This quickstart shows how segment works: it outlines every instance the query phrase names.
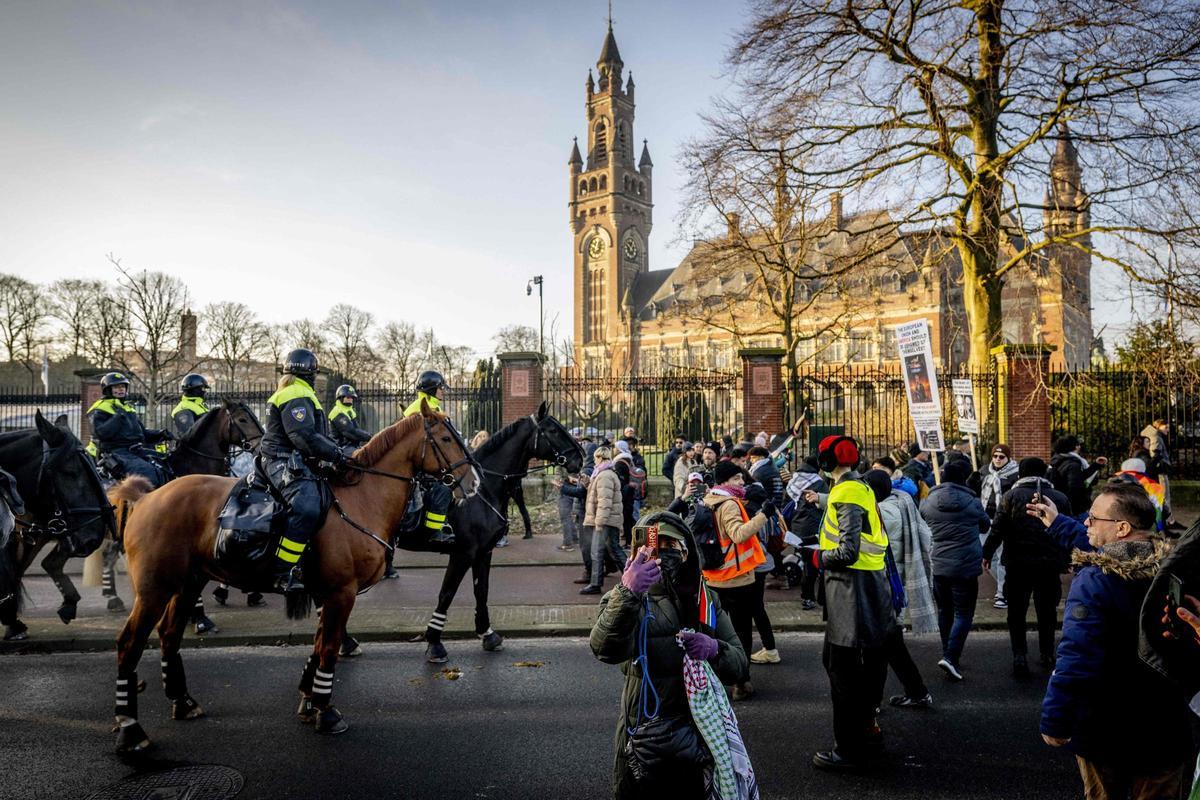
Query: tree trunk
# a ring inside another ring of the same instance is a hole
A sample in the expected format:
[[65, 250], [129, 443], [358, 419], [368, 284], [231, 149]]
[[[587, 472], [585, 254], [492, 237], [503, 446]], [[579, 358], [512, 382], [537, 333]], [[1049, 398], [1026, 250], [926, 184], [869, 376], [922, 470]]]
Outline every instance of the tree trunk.
[[955, 236], [958, 251], [963, 264], [963, 299], [968, 326], [969, 359], [968, 364], [972, 370], [983, 370], [988, 368], [991, 362], [990, 348], [1002, 343], [1001, 312], [1001, 285], [995, 275], [998, 245], [994, 239], [990, 241]]

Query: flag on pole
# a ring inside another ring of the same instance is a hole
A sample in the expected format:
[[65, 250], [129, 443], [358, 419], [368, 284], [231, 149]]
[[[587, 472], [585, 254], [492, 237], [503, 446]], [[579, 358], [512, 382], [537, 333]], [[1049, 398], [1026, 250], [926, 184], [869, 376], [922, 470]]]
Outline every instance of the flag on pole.
[[44, 394], [49, 395], [49, 370], [48, 347], [44, 346], [41, 373], [41, 377], [44, 390]]

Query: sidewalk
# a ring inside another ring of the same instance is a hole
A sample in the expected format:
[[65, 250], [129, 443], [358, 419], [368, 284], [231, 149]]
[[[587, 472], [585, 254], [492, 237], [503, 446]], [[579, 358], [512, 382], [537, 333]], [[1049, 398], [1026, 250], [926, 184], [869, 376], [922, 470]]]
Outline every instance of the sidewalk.
[[[505, 637], [587, 636], [598, 612], [598, 597], [578, 595], [579, 586], [571, 582], [582, 573], [579, 553], [558, 551], [559, 535], [541, 534], [528, 541], [514, 536], [509, 547], [496, 550], [489, 602], [491, 626]], [[405, 641], [423, 633], [437, 598], [446, 558], [429, 554], [397, 553], [400, 579], [383, 582], [358, 599], [348, 629], [361, 641]], [[83, 588], [78, 618], [65, 626], [55, 614], [61, 598], [48, 577], [32, 574], [24, 583], [29, 596], [21, 618], [29, 627], [29, 640], [0, 644], [0, 653], [111, 650], [127, 615], [108, 612], [98, 588]], [[245, 645], [310, 645], [317, 623], [316, 617], [298, 621], [286, 619], [280, 596], [268, 596], [266, 607], [248, 608], [240, 592], [233, 590], [227, 607], [219, 607], [211, 596], [212, 583], [203, 596], [209, 614], [219, 626], [220, 632], [200, 637], [189, 631], [183, 642], [186, 647]], [[767, 591], [768, 609], [776, 631], [823, 631], [821, 610], [802, 611], [799, 591]], [[445, 631], [446, 639], [474, 639], [474, 600], [470, 575], [462, 583], [449, 613]], [[1006, 612], [990, 607], [994, 584], [985, 576], [975, 623], [975, 630], [1003, 630]], [[133, 600], [126, 575], [118, 575], [118, 591], [128, 606]], [[609, 576], [604, 588], [613, 588], [616, 576]], [[152, 636], [151, 647], [157, 647], [156, 636]]]

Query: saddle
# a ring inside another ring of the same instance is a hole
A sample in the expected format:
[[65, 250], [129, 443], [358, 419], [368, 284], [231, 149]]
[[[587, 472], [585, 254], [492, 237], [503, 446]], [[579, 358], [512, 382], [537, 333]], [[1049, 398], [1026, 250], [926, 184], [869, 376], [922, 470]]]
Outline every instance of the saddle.
[[214, 547], [214, 559], [224, 568], [240, 572], [259, 564], [274, 566], [274, 552], [280, 538], [286, 533], [287, 509], [285, 503], [275, 495], [269, 483], [255, 471], [237, 480], [218, 516], [220, 529]]

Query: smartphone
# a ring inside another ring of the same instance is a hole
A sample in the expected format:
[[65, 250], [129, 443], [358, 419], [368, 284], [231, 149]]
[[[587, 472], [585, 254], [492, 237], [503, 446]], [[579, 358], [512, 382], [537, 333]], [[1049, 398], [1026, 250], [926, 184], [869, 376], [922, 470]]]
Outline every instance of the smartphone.
[[1190, 638], [1192, 631], [1176, 614], [1176, 608], [1185, 607], [1184, 598], [1186, 593], [1184, 581], [1178, 576], [1171, 573], [1168, 577], [1168, 627], [1175, 633], [1184, 638]]
[[658, 525], [652, 525], [647, 528], [647, 541], [646, 546], [651, 550], [651, 557], [657, 558], [659, 554], [658, 534], [659, 530]]

